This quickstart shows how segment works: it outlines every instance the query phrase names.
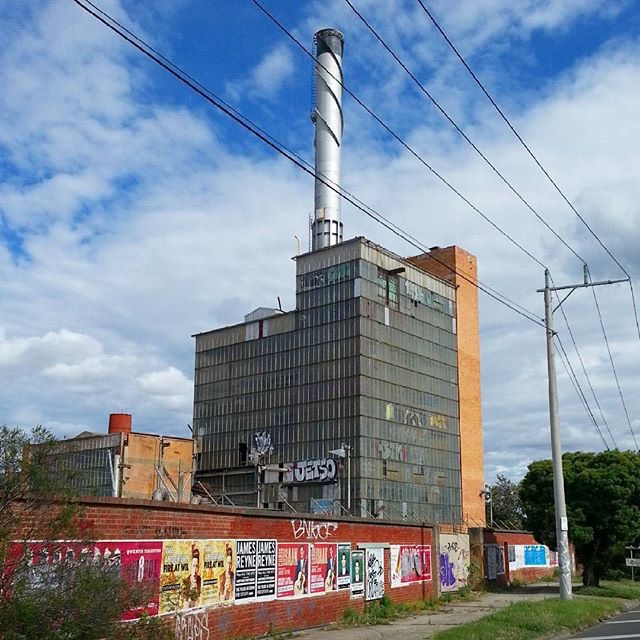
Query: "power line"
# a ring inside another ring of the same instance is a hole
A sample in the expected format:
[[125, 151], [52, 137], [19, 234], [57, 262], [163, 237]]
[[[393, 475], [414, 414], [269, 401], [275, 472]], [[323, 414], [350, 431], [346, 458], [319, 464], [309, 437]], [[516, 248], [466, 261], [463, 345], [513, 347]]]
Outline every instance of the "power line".
[[447, 187], [453, 192], [466, 204], [531, 259], [544, 269], [548, 268], [543, 263], [519, 243], [462, 194], [458, 189], [436, 170], [426, 162], [423, 157], [419, 154], [353, 92], [344, 83], [342, 79], [337, 77], [328, 69], [315, 59], [314, 55], [272, 14], [257, 0], [252, 0], [255, 6], [261, 11], [289, 38], [306, 54], [320, 66], [327, 73], [342, 86], [343, 90], [349, 95], [397, 141]]
[[610, 449], [595, 418], [580, 384], [563, 345], [558, 334], [556, 332], [555, 337], [560, 349], [559, 353], [562, 364], [573, 386], [596, 430], [606, 449], [610, 451]]
[[628, 425], [631, 434], [637, 451], [640, 451], [631, 423], [629, 415], [620, 384], [610, 347], [601, 312], [597, 296], [594, 289], [592, 289], [594, 300], [602, 331], [605, 343], [617, 388]]
[[[581, 366], [584, 375], [586, 379], [592, 395], [600, 414], [602, 421], [605, 426], [615, 448], [617, 448], [617, 444], [609, 426], [597, 397], [584, 363], [582, 356], [579, 350], [572, 330], [569, 323], [563, 306], [560, 305], [560, 310], [562, 314], [570, 337]], [[594, 422], [596, 422], [592, 412], [585, 397], [584, 398], [584, 402], [586, 407]], [[567, 354], [565, 352], [568, 362], [569, 362]], [[580, 387], [580, 391], [582, 394], [582, 390]]]
[[423, 0], [416, 0], [438, 31], [455, 54], [514, 135], [561, 197], [604, 250], [628, 278], [637, 333], [640, 340], [640, 325], [632, 280], [630, 274], [615, 257], [579, 212], [524, 140], [483, 84], [432, 14], [425, 5]]
[[[153, 49], [148, 44], [118, 23], [110, 16], [88, 0], [84, 0], [89, 6], [78, 0], [71, 0], [106, 26], [207, 101], [281, 155], [340, 195], [352, 205], [421, 251], [425, 251], [425, 246], [417, 242], [395, 225], [369, 207], [361, 205], [357, 200], [335, 185], [322, 174], [312, 169], [296, 155], [263, 131], [248, 119], [218, 97], [214, 93], [192, 78], [176, 65]], [[505, 306], [539, 326], [544, 326], [532, 312], [523, 312], [510, 303], [506, 297], [492, 289], [456, 270], [452, 269], [457, 275]], [[436, 262], [449, 269], [452, 267], [433, 256], [429, 256]]]
[[547, 228], [571, 253], [583, 263], [587, 263], [549, 224], [541, 215], [520, 193], [468, 136], [446, 111], [436, 100], [393, 50], [354, 6], [350, 0], [344, 0], [372, 34], [396, 61], [438, 110], [501, 180], [516, 196]]

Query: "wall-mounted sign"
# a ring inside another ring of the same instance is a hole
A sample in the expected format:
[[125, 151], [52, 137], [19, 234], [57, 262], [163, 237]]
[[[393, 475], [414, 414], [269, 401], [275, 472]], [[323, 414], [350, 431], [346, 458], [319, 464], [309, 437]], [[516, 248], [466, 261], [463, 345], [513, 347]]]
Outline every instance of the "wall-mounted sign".
[[284, 481], [298, 483], [321, 482], [331, 482], [335, 480], [337, 476], [337, 466], [336, 461], [332, 458], [320, 458], [318, 459], [306, 460], [298, 461], [290, 465], [290, 469], [285, 475]]

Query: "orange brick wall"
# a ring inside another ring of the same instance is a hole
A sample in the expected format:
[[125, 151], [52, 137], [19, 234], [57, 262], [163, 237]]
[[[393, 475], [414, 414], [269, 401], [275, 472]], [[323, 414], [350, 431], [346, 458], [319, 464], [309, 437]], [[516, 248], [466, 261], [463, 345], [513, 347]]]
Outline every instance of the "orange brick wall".
[[[477, 281], [477, 262], [475, 256], [456, 246], [444, 248], [434, 248], [428, 253], [408, 258], [411, 263], [424, 270], [456, 285], [458, 372], [459, 394], [463, 519], [470, 526], [485, 525], [485, 502], [481, 492], [484, 488], [483, 447], [481, 396], [480, 347], [478, 301], [477, 287], [473, 283]], [[458, 274], [462, 274], [472, 281], [466, 280]]]
[[[292, 523], [298, 514], [260, 511], [253, 509], [232, 508], [112, 498], [82, 498], [80, 522], [92, 538], [122, 540], [132, 539], [205, 538], [235, 539], [274, 538], [281, 542], [315, 542]], [[222, 640], [263, 635], [271, 631], [283, 631], [313, 627], [341, 619], [343, 611], [348, 607], [363, 610], [364, 598], [350, 599], [349, 590], [338, 590], [322, 595], [210, 608], [206, 610], [210, 636]], [[354, 551], [359, 543], [432, 545], [432, 581], [392, 589], [390, 585], [390, 552], [385, 548], [385, 591], [394, 602], [405, 602], [436, 596], [439, 577], [433, 528], [415, 523], [395, 523], [303, 515], [298, 518], [317, 523], [333, 523], [326, 538], [314, 540], [318, 542], [350, 542]], [[175, 614], [166, 617], [171, 625]]]

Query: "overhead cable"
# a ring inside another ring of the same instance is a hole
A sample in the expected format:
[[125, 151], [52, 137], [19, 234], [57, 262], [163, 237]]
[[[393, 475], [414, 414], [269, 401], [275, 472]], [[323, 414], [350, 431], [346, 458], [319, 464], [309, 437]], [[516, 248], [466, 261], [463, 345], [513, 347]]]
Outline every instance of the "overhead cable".
[[555, 338], [560, 348], [558, 352], [560, 356], [560, 359], [571, 382], [587, 413], [606, 449], [610, 451], [610, 449], [607, 443], [588, 403], [567, 354], [558, 334], [556, 332]]
[[[593, 398], [599, 411], [602, 421], [605, 426], [613, 444], [614, 448], [618, 448], [616, 442], [597, 397], [586, 368], [581, 354], [577, 344], [572, 330], [565, 312], [564, 308], [561, 304], [559, 307], [565, 322], [566, 326], [584, 375], [587, 382]], [[584, 403], [590, 415], [592, 416], [593, 422], [597, 424], [586, 398], [584, 396]], [[568, 358], [566, 351], [564, 355]], [[582, 389], [580, 389], [580, 393], [582, 393]], [[556, 297], [558, 297], [557, 292], [556, 293]]]
[[611, 366], [621, 402], [626, 418], [629, 430], [632, 436], [636, 451], [640, 451], [632, 425], [629, 414], [619, 380], [615, 364], [613, 358], [604, 324], [603, 319], [595, 289], [595, 287], [591, 287], [597, 312]]
[[465, 203], [508, 240], [545, 270], [547, 266], [543, 263], [505, 231], [467, 198], [451, 183], [435, 169], [385, 122], [345, 84], [343, 80], [335, 75], [314, 57], [313, 53], [306, 48], [281, 22], [257, 0], [252, 0], [253, 4], [269, 18], [277, 27], [330, 76], [341, 85], [343, 90], [349, 95], [379, 124], [398, 142], [439, 180]]
[[430, 93], [394, 51], [354, 6], [350, 0], [344, 0], [372, 34], [408, 75], [420, 90], [463, 138], [512, 192], [561, 243], [577, 258], [583, 263], [587, 263], [574, 248], [570, 246], [526, 199], [520, 193], [469, 137]]
[[606, 246], [585, 219], [579, 212], [560, 187], [530, 148], [483, 84], [422, 0], [417, 1], [438, 31], [455, 54], [492, 105], [520, 143], [564, 201], [587, 229], [597, 242], [626, 276], [629, 284], [636, 329], [640, 339], [640, 324], [631, 275]]
[[[357, 209], [361, 211], [410, 244], [422, 251], [426, 250], [423, 244], [415, 241], [411, 237], [370, 207], [364, 206], [332, 182], [309, 166], [296, 155], [265, 132], [203, 85], [192, 78], [176, 65], [156, 51], [141, 39], [125, 28], [89, 0], [71, 0], [106, 26], [207, 101], [274, 150], [313, 177], [317, 179], [340, 195]], [[480, 282], [452, 268], [457, 275], [500, 303], [539, 326], [545, 326], [532, 312], [523, 312], [510, 303], [506, 297]], [[452, 267], [430, 254], [431, 259], [449, 269]]]

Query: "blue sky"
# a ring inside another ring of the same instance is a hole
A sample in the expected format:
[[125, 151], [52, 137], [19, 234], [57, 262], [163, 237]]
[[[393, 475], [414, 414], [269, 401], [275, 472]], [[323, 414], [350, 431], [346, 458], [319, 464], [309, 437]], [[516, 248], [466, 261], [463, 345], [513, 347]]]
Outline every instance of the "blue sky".
[[[69, 0], [36, 0], [27, 4], [0, 0], [0, 285], [0, 421], [14, 425], [46, 424], [61, 436], [105, 428], [109, 412], [131, 411], [136, 430], [186, 435], [191, 416], [194, 333], [236, 322], [256, 306], [293, 306], [295, 237], [307, 239], [307, 218], [313, 207], [313, 181], [194, 95]], [[595, 0], [463, 0], [425, 3], [514, 124], [587, 221], [637, 282], [640, 187], [636, 181], [640, 150], [640, 8], [636, 2]], [[313, 131], [309, 116], [313, 72], [309, 58], [269, 22], [250, 0], [139, 2], [96, 0], [96, 4], [305, 159], [313, 161]], [[582, 264], [513, 196], [424, 97], [343, 0], [312, 2], [264, 0], [264, 5], [310, 50], [314, 31], [331, 25], [345, 34], [344, 72], [347, 86], [482, 211], [549, 268], [559, 285], [582, 280]], [[478, 256], [480, 279], [542, 317], [542, 270], [435, 179], [347, 96], [343, 153], [343, 186], [430, 246], [457, 244]], [[588, 261], [594, 281], [622, 276], [619, 270], [536, 169], [445, 44], [415, 0], [354, 0], [354, 4], [466, 133], [570, 245]], [[490, 482], [498, 471], [519, 478], [530, 460], [549, 456], [544, 335], [540, 328], [481, 296], [482, 353], [486, 475]], [[634, 447], [590, 292], [576, 292], [564, 306], [582, 357], [616, 445]], [[597, 291], [609, 341], [633, 429], [640, 438], [638, 357], [640, 346], [627, 285], [614, 285]], [[559, 362], [563, 448], [597, 450], [604, 447]], [[416, 251], [347, 204], [342, 208], [346, 238], [361, 234], [405, 256]], [[557, 326], [607, 440], [611, 443], [560, 315]]]

